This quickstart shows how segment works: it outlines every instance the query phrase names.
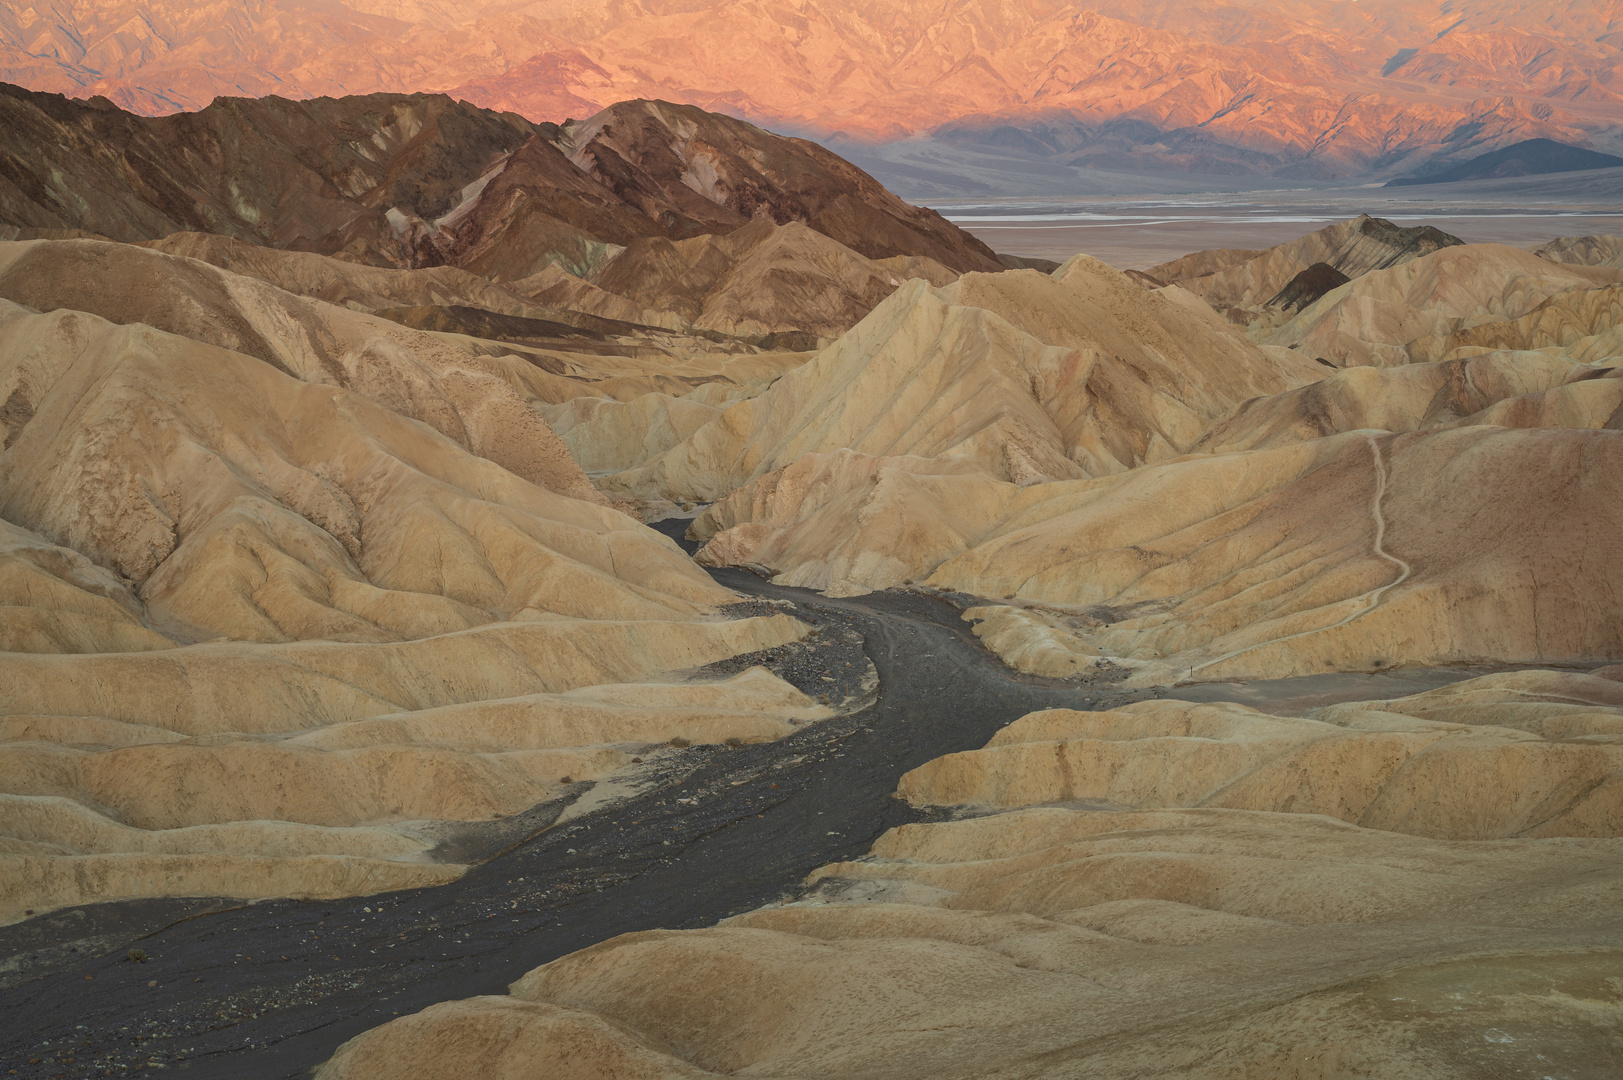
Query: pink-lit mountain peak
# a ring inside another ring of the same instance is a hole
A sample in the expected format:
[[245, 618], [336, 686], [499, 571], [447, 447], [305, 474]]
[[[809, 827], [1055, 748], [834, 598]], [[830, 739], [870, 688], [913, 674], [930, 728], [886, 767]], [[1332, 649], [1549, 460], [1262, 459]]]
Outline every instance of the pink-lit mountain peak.
[[615, 101], [641, 97], [689, 102], [806, 134], [884, 141], [964, 126], [1056, 120], [1091, 128], [1127, 122], [1140, 142], [1166, 132], [1198, 132], [1204, 141], [1262, 156], [1254, 166], [1347, 174], [1401, 159], [1422, 160], [1465, 127], [1473, 147], [1535, 136], [1605, 144], [1623, 125], [1618, 71], [1623, 19], [1620, 0], [1549, 4], [1488, 0], [1415, 4], [1409, 0], [1221, 0], [1065, 3], [1060, 0], [806, 3], [793, 0], [659, 0], [449, 3], [438, 0], [229, 0], [207, 5], [102, 1], [46, 5], [0, 0], [0, 79], [78, 96], [103, 94], [127, 108], [156, 113], [201, 107], [218, 95], [334, 95], [386, 91], [440, 91], [544, 121], [587, 115]]

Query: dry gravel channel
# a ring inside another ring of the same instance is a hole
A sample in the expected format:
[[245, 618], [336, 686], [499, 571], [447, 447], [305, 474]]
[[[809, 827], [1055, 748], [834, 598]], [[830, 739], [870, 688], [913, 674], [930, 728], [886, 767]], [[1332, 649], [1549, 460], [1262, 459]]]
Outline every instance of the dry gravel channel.
[[[727, 662], [725, 669], [761, 661], [812, 696], [857, 694], [865, 655], [880, 675], [878, 691], [864, 707], [769, 745], [687, 747], [651, 758], [640, 794], [608, 808], [554, 825], [573, 794], [496, 826], [450, 833], [442, 844], [447, 859], [487, 859], [452, 885], [335, 901], [162, 900], [103, 904], [59, 911], [0, 929], [0, 1077], [53, 1078], [168, 1074], [241, 1080], [306, 1076], [344, 1041], [382, 1022], [444, 1000], [496, 993], [537, 965], [616, 935], [645, 929], [698, 927], [795, 893], [807, 872], [828, 862], [860, 857], [887, 827], [928, 818], [892, 797], [901, 773], [941, 754], [979, 747], [999, 728], [1029, 711], [1047, 707], [1102, 708], [1157, 694], [1297, 708], [1327, 700], [1395, 696], [1480, 673], [1464, 669], [1121, 692], [1104, 679], [1091, 684], [1019, 676], [984, 650], [944, 598], [899, 591], [839, 600], [770, 584], [742, 570], [719, 570], [716, 579], [742, 593], [794, 603], [796, 614], [819, 629], [809, 643]], [[125, 959], [130, 948], [145, 952], [144, 963]]]

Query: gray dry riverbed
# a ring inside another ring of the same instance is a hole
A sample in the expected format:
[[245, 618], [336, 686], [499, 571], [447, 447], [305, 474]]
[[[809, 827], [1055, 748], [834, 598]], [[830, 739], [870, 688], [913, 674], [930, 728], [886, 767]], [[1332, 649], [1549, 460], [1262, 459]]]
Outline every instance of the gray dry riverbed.
[[[793, 603], [796, 615], [818, 628], [810, 642], [727, 663], [716, 674], [760, 661], [813, 696], [857, 694], [871, 660], [879, 690], [857, 712], [812, 725], [772, 745], [698, 746], [649, 754], [638, 794], [609, 807], [554, 825], [576, 792], [498, 827], [449, 834], [442, 845], [455, 860], [487, 859], [460, 880], [440, 887], [334, 901], [160, 900], [103, 904], [58, 911], [0, 929], [0, 1077], [52, 1078], [173, 1074], [241, 1080], [306, 1076], [344, 1041], [389, 1019], [446, 1000], [496, 993], [537, 965], [619, 934], [653, 928], [699, 927], [796, 893], [805, 874], [824, 863], [861, 857], [884, 829], [930, 817], [892, 797], [900, 775], [934, 757], [983, 745], [993, 732], [1027, 712], [1047, 707], [1104, 708], [1151, 696], [1234, 701], [1294, 713], [1334, 700], [1399, 696], [1480, 673], [1457, 669], [1349, 675], [1122, 692], [1103, 679], [1094, 683], [1020, 677], [983, 649], [946, 599], [904, 591], [841, 600], [772, 585], [742, 570], [720, 570], [714, 576], [743, 594]], [[132, 947], [146, 952], [145, 963], [124, 959]]]

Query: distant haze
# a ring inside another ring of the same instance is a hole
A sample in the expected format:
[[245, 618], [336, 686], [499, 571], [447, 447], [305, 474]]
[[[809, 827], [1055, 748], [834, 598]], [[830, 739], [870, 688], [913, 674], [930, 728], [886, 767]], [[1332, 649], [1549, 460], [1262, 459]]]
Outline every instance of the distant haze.
[[78, 97], [104, 95], [123, 107], [151, 114], [202, 108], [218, 95], [299, 97], [395, 91], [437, 91], [541, 121], [585, 117], [616, 101], [644, 97], [692, 103], [818, 140], [922, 192], [999, 195], [1086, 190], [1094, 177], [1185, 176], [1195, 189], [1213, 190], [1223, 178], [1269, 177], [1311, 184], [1392, 178], [1536, 137], [1608, 151], [1623, 150], [1619, 66], [1623, 5], [1614, 0], [1533, 3], [1522, 0], [1250, 0], [1097, 0], [1093, 3], [872, 0], [482, 0], [228, 1], [207, 5], [96, 0], [57, 6], [0, 0], [0, 79]]

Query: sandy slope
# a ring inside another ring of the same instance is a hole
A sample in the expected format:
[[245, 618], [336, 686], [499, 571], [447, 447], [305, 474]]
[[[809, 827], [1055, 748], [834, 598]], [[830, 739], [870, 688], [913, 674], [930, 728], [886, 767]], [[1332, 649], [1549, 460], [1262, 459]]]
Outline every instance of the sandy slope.
[[1057, 606], [1080, 617], [1078, 629], [1102, 654], [1134, 662], [1135, 676], [1153, 681], [1344, 670], [1455, 660], [1599, 659], [1623, 654], [1622, 628], [1609, 597], [1616, 593], [1614, 461], [1623, 449], [1615, 431], [1473, 427], [1389, 436], [1358, 432], [1273, 449], [1182, 461], [1103, 480], [1026, 490], [991, 537], [935, 570], [928, 583], [978, 595], [1011, 597]]
[[1322, 371], [1294, 357], [1282, 358], [1257, 349], [1191, 297], [1146, 291], [1112, 269], [1083, 255], [1050, 277], [1031, 270], [967, 276], [939, 291], [918, 279], [899, 289], [841, 339], [758, 397], [742, 402], [648, 465], [604, 481], [610, 489], [699, 500], [714, 499], [804, 455], [845, 449], [872, 456], [948, 457], [974, 462], [993, 477], [1021, 484], [1113, 472], [1172, 456], [1198, 440], [1204, 422], [1247, 397], [1289, 389], [1320, 376]]
[[[899, 293], [840, 341], [760, 397], [731, 408], [670, 450], [607, 484], [715, 500], [690, 531], [708, 542], [700, 561], [767, 566], [788, 582], [846, 593], [913, 582], [1011, 602], [970, 611], [982, 639], [1022, 671], [1068, 676], [1100, 663], [1122, 663], [1142, 682], [1483, 660], [1589, 660], [1618, 656], [1611, 481], [1622, 398], [1612, 269], [1561, 265], [1510, 247], [1452, 246], [1364, 273], [1294, 316], [1255, 347], [1181, 288], [1150, 290], [1083, 257], [1046, 279], [1033, 274], [968, 275], [946, 290]], [[1304, 361], [1330, 339], [1346, 345], [1348, 369]], [[1006, 341], [957, 329], [1007, 324], [1023, 336]], [[996, 360], [1033, 356], [995, 383]], [[969, 432], [997, 431], [991, 450]], [[1435, 363], [1409, 363], [1412, 355], [1447, 354]]]
[[[76, 241], [8, 244], [0, 252], [0, 291], [33, 306], [0, 299], [0, 511], [5, 521], [0, 547], [0, 860], [6, 864], [0, 916], [103, 898], [150, 895], [337, 895], [443, 881], [465, 868], [432, 861], [433, 820], [486, 820], [519, 812], [617, 769], [646, 747], [669, 740], [773, 739], [829, 712], [762, 670], [715, 685], [618, 688], [800, 638], [805, 629], [784, 615], [728, 620], [714, 610], [733, 599], [668, 541], [605, 503], [537, 411], [532, 382], [549, 373], [501, 344], [432, 335], [199, 262], [125, 245]], [[260, 260], [261, 271], [359, 303], [417, 289], [477, 290], [452, 272], [367, 271], [357, 277], [295, 257]]]

